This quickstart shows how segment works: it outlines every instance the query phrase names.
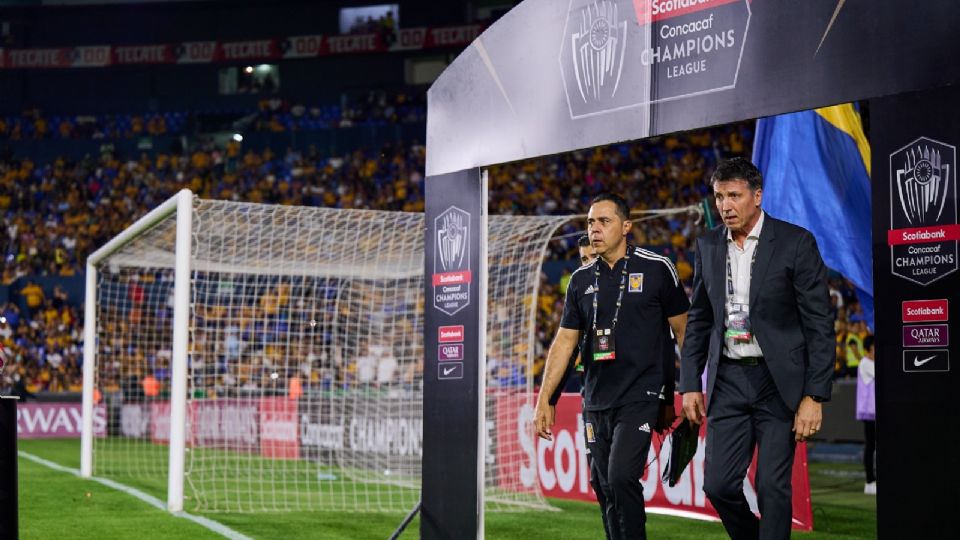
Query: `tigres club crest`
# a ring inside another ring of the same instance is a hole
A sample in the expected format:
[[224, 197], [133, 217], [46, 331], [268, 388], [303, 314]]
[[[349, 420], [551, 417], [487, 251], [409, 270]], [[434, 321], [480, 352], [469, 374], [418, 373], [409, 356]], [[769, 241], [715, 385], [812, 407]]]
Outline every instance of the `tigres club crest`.
[[628, 288], [628, 292], [633, 293], [638, 292], [642, 292], [643, 287], [643, 283], [644, 273], [629, 273]]

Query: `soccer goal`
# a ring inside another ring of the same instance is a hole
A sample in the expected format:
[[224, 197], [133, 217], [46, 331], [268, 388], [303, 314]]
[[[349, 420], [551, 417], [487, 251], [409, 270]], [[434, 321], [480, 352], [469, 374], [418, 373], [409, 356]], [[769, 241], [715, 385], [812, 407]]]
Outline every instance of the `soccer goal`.
[[[202, 200], [183, 190], [98, 250], [88, 259], [84, 368], [84, 423], [80, 472], [145, 487], [166, 486], [169, 509], [243, 512], [296, 510], [407, 511], [419, 501], [422, 432], [424, 217], [416, 213], [281, 206]], [[498, 376], [488, 378], [485, 451], [487, 509], [502, 510], [547, 506], [540, 492], [533, 441], [524, 431], [531, 415], [535, 312], [541, 264], [548, 240], [567, 217], [492, 217], [489, 221], [488, 357]], [[103, 409], [107, 426], [93, 426], [94, 408]]]

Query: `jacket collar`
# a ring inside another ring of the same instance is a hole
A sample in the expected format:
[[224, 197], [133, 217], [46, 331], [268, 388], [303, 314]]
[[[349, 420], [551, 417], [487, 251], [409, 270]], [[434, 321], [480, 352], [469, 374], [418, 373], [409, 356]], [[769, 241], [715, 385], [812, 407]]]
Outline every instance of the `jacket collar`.
[[[756, 256], [751, 275], [749, 301], [751, 305], [755, 305], [759, 294], [760, 286], [764, 279], [776, 247], [775, 241], [777, 225], [776, 219], [764, 213], [762, 218], [755, 228], [760, 228]], [[713, 231], [712, 240], [713, 252], [710, 258], [710, 270], [712, 274], [722, 280], [726, 271], [725, 266], [728, 246], [727, 239], [731, 236], [727, 226], [721, 225]], [[725, 288], [721, 286], [714, 289], [719, 297], [715, 299], [721, 307], [725, 301]]]

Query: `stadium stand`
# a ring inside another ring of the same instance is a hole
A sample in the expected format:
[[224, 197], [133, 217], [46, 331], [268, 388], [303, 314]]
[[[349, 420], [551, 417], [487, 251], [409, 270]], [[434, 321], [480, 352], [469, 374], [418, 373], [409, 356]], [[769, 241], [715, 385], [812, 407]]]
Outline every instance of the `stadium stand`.
[[426, 118], [426, 105], [422, 93], [373, 91], [358, 96], [344, 97], [340, 103], [307, 104], [274, 97], [259, 100], [255, 109], [202, 110], [188, 112], [152, 112], [136, 114], [47, 114], [38, 109], [28, 109], [17, 115], [0, 115], [0, 140], [87, 139], [103, 140], [170, 135], [187, 135], [219, 129], [236, 129], [246, 131], [275, 133], [361, 126], [378, 126], [390, 124], [424, 122]]
[[[182, 153], [149, 152], [121, 156], [107, 150], [100, 155], [36, 163], [26, 155], [0, 158], [0, 208], [6, 233], [1, 237], [3, 285], [9, 289], [0, 329], [6, 364], [1, 385], [23, 394], [79, 390], [82, 329], [81, 311], [54, 288], [46, 298], [43, 289], [29, 280], [35, 276], [69, 278], [82, 272], [86, 255], [184, 186], [205, 198], [294, 205], [422, 211], [425, 148], [415, 141], [327, 156], [312, 146], [282, 150], [248, 148], [233, 140], [220, 147], [207, 140]], [[595, 194], [607, 190], [623, 193], [637, 210], [696, 205], [709, 195], [705, 179], [718, 159], [748, 153], [752, 142], [752, 125], [736, 124], [712, 129], [497, 166], [490, 169], [491, 214], [580, 214]], [[542, 359], [560, 318], [564, 278], [573, 268], [576, 234], [584, 225], [573, 219], [550, 245], [538, 303], [538, 358]], [[688, 287], [692, 278], [692, 241], [705, 226], [696, 214], [637, 221], [632, 241], [672, 257]], [[858, 305], [851, 285], [840, 278], [831, 280], [831, 293], [837, 315], [837, 375], [848, 374], [847, 360], [849, 336], [865, 336], [866, 329], [857, 321]], [[403, 121], [402, 103], [413, 102], [402, 94], [372, 93], [339, 118]], [[257, 129], [300, 129], [314, 113], [281, 104], [275, 110], [265, 101], [257, 115]], [[176, 130], [192, 115], [185, 113], [174, 116], [124, 116], [123, 129], [148, 129], [155, 124]], [[517, 369], [501, 361], [490, 375], [504, 386], [516, 381]], [[307, 382], [356, 376], [357, 366], [345, 366], [341, 374], [307, 374]], [[40, 133], [37, 124], [63, 122], [62, 117], [36, 117], [29, 132], [19, 127], [21, 136]], [[152, 370], [162, 387], [165, 382], [164, 370]], [[152, 318], [164, 322], [164, 313], [151, 313]]]

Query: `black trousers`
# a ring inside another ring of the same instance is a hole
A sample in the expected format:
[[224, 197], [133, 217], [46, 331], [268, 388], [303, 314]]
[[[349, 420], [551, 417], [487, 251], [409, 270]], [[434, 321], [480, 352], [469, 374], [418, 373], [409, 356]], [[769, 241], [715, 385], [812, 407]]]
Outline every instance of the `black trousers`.
[[604, 527], [605, 534], [607, 539], [610, 540], [609, 527], [607, 523], [607, 517], [606, 513], [607, 501], [606, 497], [603, 491], [596, 473], [593, 472], [593, 458], [588, 445], [586, 449], [586, 454], [588, 469], [590, 472], [590, 484], [597, 498], [598, 503], [601, 509], [602, 520]]
[[610, 528], [608, 522], [606, 510], [607, 506], [607, 499], [596, 473], [593, 472], [593, 459], [588, 447], [586, 452], [589, 471], [590, 469], [590, 484], [597, 498], [598, 503], [601, 509], [602, 522], [607, 540], [611, 540]]
[[584, 411], [586, 443], [591, 455], [591, 482], [600, 502], [607, 539], [615, 540], [646, 539], [645, 525], [646, 519], [643, 490], [640, 480], [646, 468], [652, 433], [659, 413], [659, 401], [634, 403], [602, 411]]
[[876, 481], [875, 468], [876, 436], [876, 425], [875, 421], [864, 421], [865, 439], [864, 455], [863, 459], [867, 483], [871, 483]]
[[[709, 407], [705, 455], [704, 491], [721, 518], [727, 532], [733, 540], [762, 540], [786, 539], [790, 538], [792, 519], [792, 470], [795, 442], [792, 430], [795, 414], [783, 401], [765, 363], [749, 366], [720, 361]], [[761, 519], [757, 518], [750, 509], [743, 490], [744, 480], [756, 446], [757, 452], [756, 491]]]

